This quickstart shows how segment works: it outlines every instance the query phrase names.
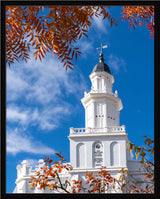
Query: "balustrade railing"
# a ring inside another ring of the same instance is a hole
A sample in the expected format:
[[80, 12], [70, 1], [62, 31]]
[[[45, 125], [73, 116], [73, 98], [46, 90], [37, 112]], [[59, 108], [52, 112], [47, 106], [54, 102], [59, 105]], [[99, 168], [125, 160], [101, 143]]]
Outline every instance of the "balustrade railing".
[[70, 134], [83, 134], [83, 133], [85, 134], [94, 133], [92, 134], [97, 133], [114, 133], [121, 132], [125, 132], [125, 126], [123, 125], [121, 126], [106, 127], [102, 128], [72, 128], [74, 127], [70, 128]]

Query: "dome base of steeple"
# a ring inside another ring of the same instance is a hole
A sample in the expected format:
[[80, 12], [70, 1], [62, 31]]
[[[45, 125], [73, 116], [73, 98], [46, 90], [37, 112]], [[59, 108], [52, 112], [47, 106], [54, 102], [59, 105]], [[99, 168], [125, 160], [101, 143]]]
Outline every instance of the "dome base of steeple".
[[99, 62], [100, 63], [96, 64], [92, 72], [92, 73], [95, 72], [106, 72], [110, 74], [111, 74], [110, 70], [107, 64], [104, 63], [104, 60], [102, 52], [100, 55]]
[[103, 62], [97, 64], [96, 65], [93, 70], [92, 73], [95, 72], [106, 72], [110, 74], [111, 74], [110, 70], [108, 66], [108, 65]]

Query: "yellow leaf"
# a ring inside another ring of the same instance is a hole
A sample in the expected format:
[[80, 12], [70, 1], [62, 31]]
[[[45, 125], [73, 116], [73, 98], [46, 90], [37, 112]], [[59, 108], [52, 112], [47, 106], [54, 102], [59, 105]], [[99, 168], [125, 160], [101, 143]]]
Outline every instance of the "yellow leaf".
[[136, 161], [138, 158], [139, 152], [137, 152], [136, 157]]
[[131, 143], [129, 147], [129, 152], [133, 150], [134, 144]]
[[123, 173], [122, 173], [119, 178], [120, 181], [123, 177]]
[[128, 173], [130, 172], [126, 169], [125, 171], [124, 169], [124, 173]]
[[130, 141], [128, 141], [126, 148], [127, 148], [130, 143]]
[[48, 187], [48, 189], [52, 187], [53, 185], [54, 184], [50, 184]]
[[122, 184], [121, 189], [122, 190], [123, 190], [126, 184]]
[[35, 177], [31, 176], [31, 179], [35, 179]]
[[146, 154], [146, 153], [142, 151], [140, 154], [140, 156], [144, 157]]

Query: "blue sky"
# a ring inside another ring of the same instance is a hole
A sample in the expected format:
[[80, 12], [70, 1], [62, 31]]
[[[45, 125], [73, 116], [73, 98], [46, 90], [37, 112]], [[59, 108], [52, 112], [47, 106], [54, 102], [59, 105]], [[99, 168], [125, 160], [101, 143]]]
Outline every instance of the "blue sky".
[[89, 77], [94, 67], [98, 62], [99, 55], [96, 48], [99, 47], [101, 42], [109, 47], [103, 51], [105, 62], [109, 67], [115, 79], [113, 87], [113, 91], [118, 90], [118, 94], [122, 101], [124, 107], [120, 114], [120, 125], [125, 125], [129, 140], [138, 145], [143, 145], [143, 134], [153, 139], [154, 135], [154, 40], [150, 38], [148, 30], [145, 26], [135, 30], [128, 28], [128, 22], [122, 22], [120, 18], [121, 7], [111, 7], [112, 14], [119, 22], [117, 27], [110, 27], [110, 23], [106, 20], [104, 21], [100, 18], [95, 18], [88, 34], [88, 38], [83, 37], [77, 44], [83, 54], [79, 57], [77, 62], [74, 61], [75, 66], [73, 71], [69, 70], [66, 72], [62, 65], [56, 57], [52, 58], [50, 54], [44, 59], [42, 63], [39, 61], [35, 61], [33, 57], [26, 63], [22, 62], [11, 65], [11, 68], [7, 67], [7, 164], [7, 193], [12, 193], [15, 187], [15, 182], [17, 174], [16, 169], [17, 164], [19, 164], [26, 158], [34, 168], [38, 160], [48, 156], [52, 157], [56, 160], [55, 152], [61, 152], [69, 163], [69, 141], [67, 137], [69, 134], [69, 128], [72, 127], [78, 128], [85, 127], [85, 120], [84, 109], [80, 101], [84, 95], [84, 91], [90, 92], [91, 83]]

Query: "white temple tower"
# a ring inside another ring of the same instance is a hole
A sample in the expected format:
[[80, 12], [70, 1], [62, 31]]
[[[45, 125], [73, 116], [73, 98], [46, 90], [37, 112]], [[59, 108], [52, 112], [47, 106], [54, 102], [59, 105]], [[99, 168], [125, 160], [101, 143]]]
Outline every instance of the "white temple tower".
[[79, 172], [83, 172], [91, 170], [96, 171], [98, 167], [105, 166], [111, 170], [117, 173], [118, 170], [122, 168], [127, 168], [127, 153], [126, 146], [128, 139], [127, 135], [125, 131], [125, 126], [119, 126], [119, 114], [123, 107], [121, 100], [118, 96], [117, 91], [113, 94], [112, 87], [114, 82], [114, 78], [110, 71], [108, 65], [104, 63], [103, 53], [101, 52], [98, 65], [97, 63], [90, 75], [90, 79], [92, 84], [91, 89], [89, 93], [84, 92], [84, 97], [81, 101], [85, 109], [85, 128], [70, 128], [70, 133], [69, 137], [70, 141], [70, 162], [74, 169], [75, 173]]

